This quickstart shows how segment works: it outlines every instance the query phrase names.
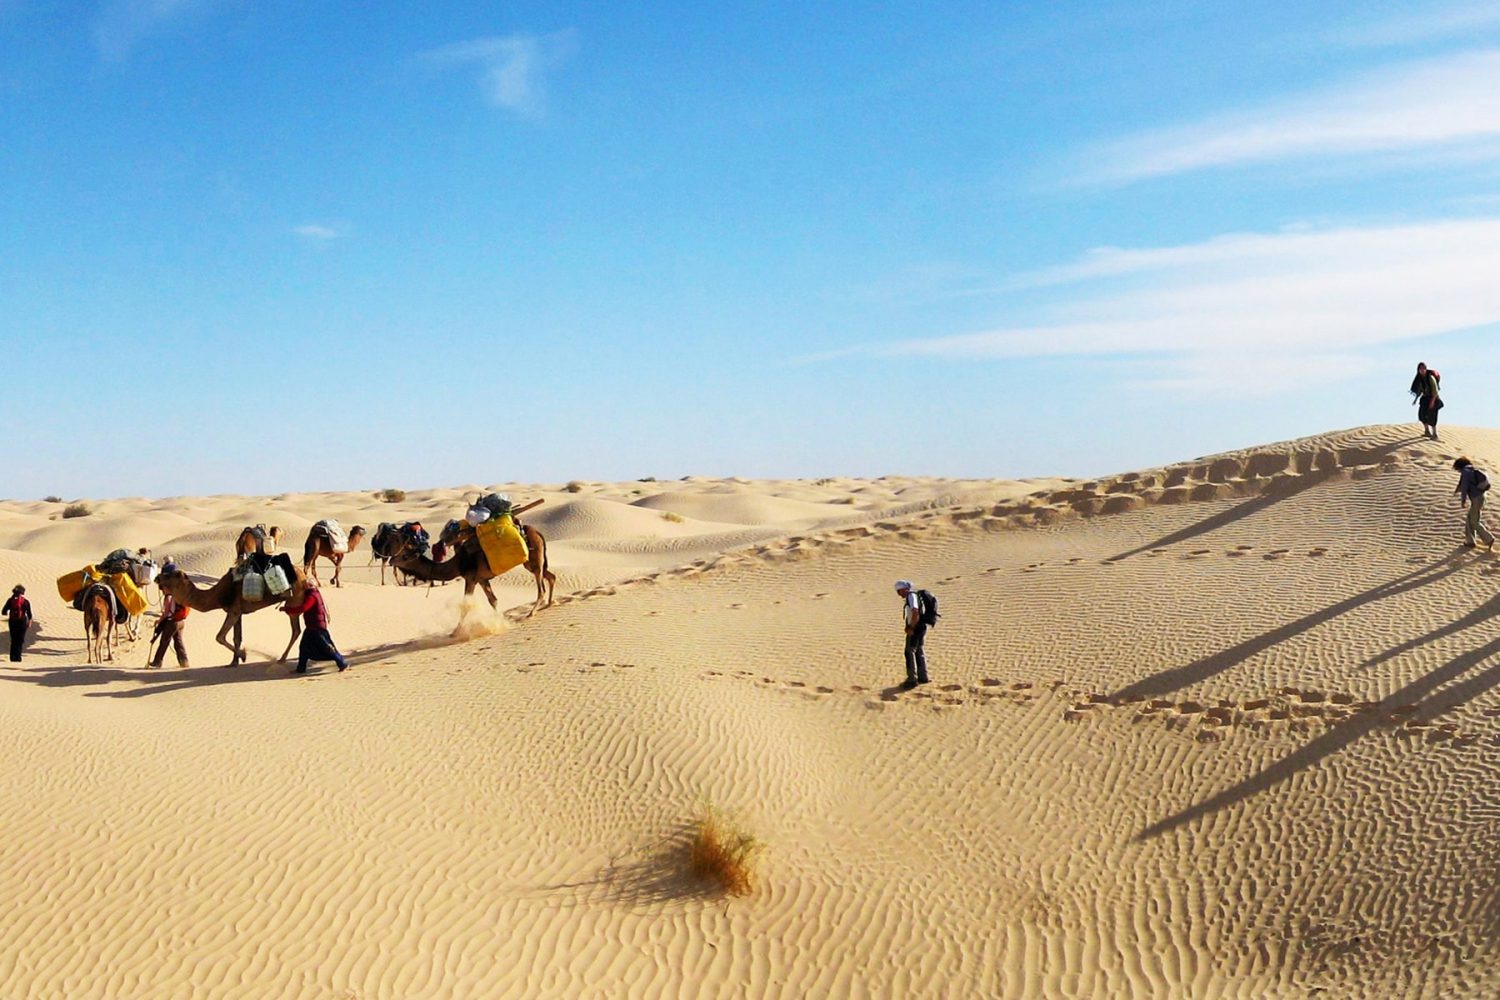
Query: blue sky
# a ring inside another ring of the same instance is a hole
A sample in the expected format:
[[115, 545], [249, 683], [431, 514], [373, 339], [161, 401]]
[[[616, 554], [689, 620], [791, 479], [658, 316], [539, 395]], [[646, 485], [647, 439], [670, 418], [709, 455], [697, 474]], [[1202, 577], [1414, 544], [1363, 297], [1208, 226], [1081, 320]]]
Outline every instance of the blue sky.
[[251, 492], [697, 474], [758, 476], [1095, 474], [1411, 414], [1404, 388], [1417, 359], [1441, 368], [1453, 423], [1500, 426], [1492, 372], [1500, 350], [1500, 6], [1470, 3], [1122, 3], [724, 4], [432, 3], [421, 6], [195, 0], [0, 1], [0, 335], [7, 346], [0, 418], [25, 443], [6, 465], [0, 494], [15, 497]]

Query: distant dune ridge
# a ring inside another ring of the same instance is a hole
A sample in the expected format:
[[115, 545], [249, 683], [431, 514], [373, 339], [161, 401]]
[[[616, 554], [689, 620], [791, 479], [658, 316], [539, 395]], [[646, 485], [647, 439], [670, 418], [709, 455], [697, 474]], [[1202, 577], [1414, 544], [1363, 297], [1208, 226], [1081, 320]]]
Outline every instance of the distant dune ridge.
[[[226, 670], [214, 615], [189, 618], [190, 670], [144, 671], [144, 641], [102, 667], [84, 667], [81, 616], [60, 603], [52, 581], [117, 547], [148, 546], [205, 580], [222, 574], [244, 523], [282, 524], [296, 557], [311, 523], [421, 519], [433, 533], [482, 487], [409, 491], [401, 504], [363, 493], [93, 501], [91, 516], [62, 520], [63, 503], [0, 502], [0, 585], [26, 584], [42, 627], [23, 664], [0, 669], [0, 743], [8, 784], [0, 841], [0, 997], [914, 996], [1093, 997], [1500, 996], [1500, 557], [1463, 548], [1452, 458], [1500, 471], [1500, 432], [1450, 427], [1430, 443], [1415, 424], [1353, 429], [1089, 481], [984, 482], [914, 478], [499, 485], [520, 500], [546, 498], [526, 519], [547, 533], [559, 601], [528, 620], [532, 579], [515, 570], [496, 587], [511, 621], [486, 620], [454, 642], [461, 587], [382, 588], [365, 545], [345, 560], [343, 589], [326, 591], [334, 635], [354, 668], [296, 677], [268, 660], [286, 644], [287, 617], [272, 609], [245, 619], [250, 664]], [[760, 845], [752, 894], [729, 900], [687, 872], [685, 839], [703, 802], [728, 811]], [[903, 693], [898, 576], [938, 593], [944, 617], [927, 641], [933, 684]]]

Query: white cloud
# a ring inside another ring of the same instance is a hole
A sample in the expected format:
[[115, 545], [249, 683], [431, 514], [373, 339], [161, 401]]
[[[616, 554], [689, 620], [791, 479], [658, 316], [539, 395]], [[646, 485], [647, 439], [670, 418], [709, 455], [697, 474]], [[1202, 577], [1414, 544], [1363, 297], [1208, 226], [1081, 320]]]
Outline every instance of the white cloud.
[[93, 21], [92, 32], [94, 43], [102, 58], [111, 62], [118, 62], [126, 58], [138, 41], [167, 23], [196, 13], [218, 4], [222, 0], [106, 0]]
[[296, 227], [291, 231], [296, 235], [312, 241], [325, 242], [339, 238], [342, 234], [338, 229], [319, 224], [305, 224]]
[[1407, 13], [1395, 18], [1353, 26], [1335, 32], [1332, 40], [1348, 45], [1360, 47], [1385, 47], [1418, 44], [1458, 36], [1464, 36], [1500, 26], [1500, 7], [1491, 2], [1454, 5], [1441, 5]]
[[1425, 147], [1468, 147], [1475, 143], [1500, 140], [1500, 50], [1488, 49], [1466, 52], [1373, 73], [1335, 87], [1236, 114], [1179, 127], [1143, 133], [1101, 146], [1088, 157], [1101, 165], [1084, 170], [1085, 181], [1124, 182], [1200, 169], [1322, 155], [1393, 152]]
[[576, 35], [572, 30], [543, 36], [528, 35], [492, 36], [452, 44], [420, 53], [418, 59], [442, 67], [478, 67], [480, 89], [489, 102], [521, 117], [536, 118], [545, 114], [547, 104], [546, 73], [567, 59], [576, 47]]
[[1364, 352], [1375, 347], [1500, 322], [1500, 218], [1388, 226], [1230, 235], [1195, 244], [1153, 249], [1100, 249], [1070, 266], [1026, 277], [1016, 283], [1035, 288], [1055, 287], [1051, 304], [1029, 322], [978, 332], [859, 348], [865, 354], [931, 357], [954, 360], [1090, 355], [1150, 361], [1168, 369], [1158, 383], [1174, 390], [1256, 386], [1276, 371], [1314, 372], [1317, 379], [1358, 372]]

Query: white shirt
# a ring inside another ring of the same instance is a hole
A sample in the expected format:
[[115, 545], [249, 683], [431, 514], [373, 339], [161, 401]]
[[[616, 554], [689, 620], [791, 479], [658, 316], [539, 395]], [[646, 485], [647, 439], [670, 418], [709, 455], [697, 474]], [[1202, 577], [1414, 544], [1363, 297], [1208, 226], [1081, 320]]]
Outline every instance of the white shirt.
[[921, 616], [920, 600], [916, 589], [911, 589], [906, 596], [903, 611], [903, 620], [905, 625], [909, 627], [919, 623]]

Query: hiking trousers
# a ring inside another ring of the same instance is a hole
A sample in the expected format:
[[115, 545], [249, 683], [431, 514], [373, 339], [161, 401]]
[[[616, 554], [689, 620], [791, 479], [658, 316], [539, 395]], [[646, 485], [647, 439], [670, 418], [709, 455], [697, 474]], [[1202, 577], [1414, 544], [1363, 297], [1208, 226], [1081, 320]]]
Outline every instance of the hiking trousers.
[[158, 668], [162, 665], [168, 645], [172, 645], [179, 667], [188, 666], [188, 658], [182, 633], [184, 622], [167, 620], [159, 625], [159, 641], [150, 665]]
[[10, 635], [10, 662], [21, 662], [24, 642], [27, 631], [27, 622], [11, 619], [9, 623]]
[[927, 625], [918, 623], [905, 637], [905, 662], [907, 681], [914, 683], [928, 683], [928, 677], [924, 646]]
[[1476, 537], [1487, 545], [1493, 545], [1495, 540], [1491, 532], [1482, 524], [1481, 520], [1485, 497], [1485, 493], [1480, 493], [1470, 500], [1466, 522], [1465, 533], [1466, 541], [1470, 544], [1476, 544]]

